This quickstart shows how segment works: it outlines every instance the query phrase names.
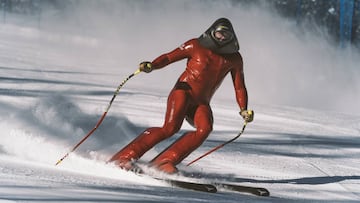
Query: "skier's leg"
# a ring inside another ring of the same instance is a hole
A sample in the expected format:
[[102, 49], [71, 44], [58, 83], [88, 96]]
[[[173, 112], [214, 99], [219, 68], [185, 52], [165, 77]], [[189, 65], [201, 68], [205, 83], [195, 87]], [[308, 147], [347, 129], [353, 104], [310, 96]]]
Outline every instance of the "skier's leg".
[[196, 131], [187, 132], [180, 138], [174, 143], [165, 150], [159, 155], [151, 161], [151, 165], [165, 172], [172, 173], [176, 172], [177, 170], [175, 166], [188, 156], [192, 152], [201, 145], [208, 136], [212, 130], [213, 121], [212, 112], [208, 105], [201, 105], [195, 110], [194, 120], [194, 124], [196, 128]]
[[138, 160], [138, 159], [155, 145], [165, 139], [169, 137], [178, 132], [181, 126], [185, 116], [185, 112], [188, 106], [187, 93], [182, 90], [173, 90], [170, 94], [168, 98], [167, 105], [167, 109], [165, 117], [165, 121], [163, 127], [156, 127], [148, 128], [135, 139], [130, 143], [113, 156], [110, 161], [115, 161], [116, 164], [123, 168], [128, 169], [132, 169], [132, 161]]

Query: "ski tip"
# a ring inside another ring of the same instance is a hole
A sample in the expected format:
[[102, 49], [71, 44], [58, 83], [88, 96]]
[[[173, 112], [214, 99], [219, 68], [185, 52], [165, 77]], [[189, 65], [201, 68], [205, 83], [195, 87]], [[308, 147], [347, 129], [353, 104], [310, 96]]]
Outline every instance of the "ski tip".
[[210, 184], [207, 184], [203, 186], [207, 189], [206, 190], [205, 192], [213, 193], [217, 193], [217, 189], [216, 186]]
[[258, 195], [261, 196], [270, 196], [270, 192], [266, 189], [264, 188], [262, 188], [258, 190]]

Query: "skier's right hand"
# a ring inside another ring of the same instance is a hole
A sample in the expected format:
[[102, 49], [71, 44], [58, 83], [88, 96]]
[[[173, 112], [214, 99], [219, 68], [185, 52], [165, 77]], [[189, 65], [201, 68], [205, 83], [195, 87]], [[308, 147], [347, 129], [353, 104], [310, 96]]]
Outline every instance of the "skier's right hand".
[[254, 111], [252, 110], [247, 110], [245, 109], [240, 111], [240, 115], [242, 116], [245, 121], [246, 122], [248, 123], [253, 121], [254, 117]]
[[140, 71], [147, 73], [149, 73], [153, 70], [152, 63], [148, 61], [143, 61], [145, 62], [141, 62], [139, 66]]

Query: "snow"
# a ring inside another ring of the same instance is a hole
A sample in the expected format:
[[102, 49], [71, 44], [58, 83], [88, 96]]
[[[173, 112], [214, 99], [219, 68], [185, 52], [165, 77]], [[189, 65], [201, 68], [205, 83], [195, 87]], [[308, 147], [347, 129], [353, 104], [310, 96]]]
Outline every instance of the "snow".
[[[250, 99], [249, 107], [255, 110], [255, 121], [247, 125], [244, 133], [239, 139], [188, 167], [186, 164], [216, 146], [236, 136], [243, 124], [238, 112], [230, 80], [226, 79], [212, 101], [215, 121], [214, 130], [204, 144], [178, 166], [181, 170], [204, 176], [200, 181], [206, 182], [210, 179], [252, 186], [266, 187], [271, 192], [271, 197], [260, 197], [221, 190], [214, 195], [171, 187], [165, 183], [146, 177], [142, 177], [121, 170], [106, 161], [123, 146], [146, 128], [162, 124], [168, 92], [186, 63], [182, 62], [171, 65], [165, 69], [148, 74], [142, 73], [130, 79], [120, 91], [102, 125], [73, 153], [57, 166], [54, 164], [92, 129], [100, 118], [121, 81], [134, 71], [141, 60], [149, 60], [176, 47], [188, 38], [198, 36], [214, 19], [206, 14], [196, 14], [188, 30], [173, 28], [178, 24], [185, 25], [181, 15], [182, 9], [167, 2], [167, 13], [174, 11], [172, 16], [164, 20], [155, 12], [146, 19], [141, 12], [134, 12], [134, 18], [128, 18], [132, 11], [123, 11], [121, 24], [135, 34], [128, 38], [114, 37], [114, 33], [102, 37], [99, 33], [76, 32], [63, 25], [63, 32], [57, 33], [49, 27], [40, 28], [26, 24], [3, 23], [0, 27], [0, 68], [1, 72], [0, 103], [0, 202], [237, 202], [360, 202], [360, 153], [359, 78], [358, 60], [350, 50], [338, 50], [317, 36], [307, 33], [303, 37], [289, 31], [293, 25], [263, 8], [240, 8], [242, 13], [237, 12], [227, 4], [208, 8], [218, 15], [226, 15], [234, 20], [234, 26], [238, 31], [245, 62], [245, 73]], [[182, 130], [173, 137], [146, 153], [141, 161], [145, 162], [151, 159], [187, 130], [193, 129], [185, 122]], [[133, 28], [141, 19], [145, 28], [150, 23], [155, 26], [152, 36], [135, 32], [139, 27]], [[293, 49], [297, 56], [291, 59], [281, 56], [282, 52]], [[108, 21], [98, 29], [117, 29], [113, 21]], [[275, 37], [270, 43], [260, 37], [266, 31], [266, 35]], [[315, 46], [327, 52], [308, 54]], [[261, 30], [264, 24], [279, 22], [274, 27]], [[306, 64], [300, 63], [306, 57]], [[188, 8], [193, 15], [196, 11]], [[200, 3], [197, 8], [204, 8]], [[250, 25], [249, 18], [254, 20]], [[153, 24], [156, 20], [162, 23]], [[339, 67], [344, 71], [337, 71]]]

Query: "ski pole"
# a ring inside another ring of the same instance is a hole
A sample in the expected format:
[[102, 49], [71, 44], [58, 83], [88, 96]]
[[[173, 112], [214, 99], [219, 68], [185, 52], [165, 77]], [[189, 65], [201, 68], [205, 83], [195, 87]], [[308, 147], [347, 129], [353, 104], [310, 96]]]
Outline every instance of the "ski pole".
[[[238, 135], [230, 140], [229, 140], [226, 142], [215, 147], [199, 157], [195, 159], [186, 165], [189, 166], [194, 163], [206, 156], [215, 151], [219, 149], [232, 142], [238, 138], [242, 135], [246, 127], [247, 123], [246, 121], [245, 121], [241, 131], [240, 131]], [[251, 110], [248, 111], [249, 114], [253, 114], [253, 111]]]
[[56, 166], [64, 160], [70, 153], [74, 151], [97, 129], [101, 124], [109, 110], [115, 98], [124, 84], [131, 78], [136, 75], [140, 73], [142, 71], [139, 69], [134, 72], [135, 73], [130, 74], [127, 78], [125, 78], [117, 88], [115, 92], [106, 109], [103, 114], [98, 121], [93, 129], [89, 131], [87, 135], [78, 143], [72, 148], [72, 150], [67, 153], [60, 159], [56, 162], [55, 166]]

